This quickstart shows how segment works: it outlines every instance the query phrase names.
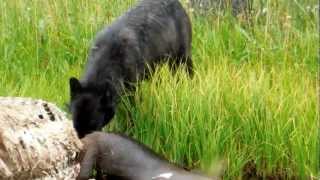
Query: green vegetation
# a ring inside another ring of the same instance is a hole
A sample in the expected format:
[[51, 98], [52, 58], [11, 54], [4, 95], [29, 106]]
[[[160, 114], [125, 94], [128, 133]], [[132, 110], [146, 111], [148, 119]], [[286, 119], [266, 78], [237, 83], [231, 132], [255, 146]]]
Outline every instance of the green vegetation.
[[[271, 0], [261, 4], [255, 1], [253, 13], [249, 20], [241, 18], [234, 18], [227, 12], [205, 17], [191, 16], [193, 25], [193, 56], [196, 72], [194, 79], [189, 80], [183, 70], [173, 77], [166, 67], [158, 70], [152, 79], [142, 82], [135, 94], [135, 106], [131, 106], [126, 99], [120, 104], [120, 108], [110, 127], [114, 130], [129, 133], [169, 159], [182, 165], [190, 167], [199, 167], [207, 170], [216, 159], [225, 159], [227, 163], [226, 179], [234, 179], [242, 176], [244, 166], [257, 164], [257, 175], [303, 179], [319, 176], [319, 132], [317, 94], [317, 75], [319, 39], [318, 30], [318, 14], [319, 8], [317, 0], [285, 0], [281, 1]], [[61, 108], [69, 99], [68, 80], [70, 76], [78, 76], [83, 72], [90, 43], [96, 32], [133, 5], [135, 1], [123, 0], [110, 0], [106, 1], [96, 0], [40, 0], [36, 1], [14, 0], [5, 0], [0, 3], [0, 96], [26, 96], [48, 100], [57, 103]], [[134, 119], [135, 125], [133, 129], [127, 129], [129, 115]], [[254, 174], [254, 168], [246, 168]]]

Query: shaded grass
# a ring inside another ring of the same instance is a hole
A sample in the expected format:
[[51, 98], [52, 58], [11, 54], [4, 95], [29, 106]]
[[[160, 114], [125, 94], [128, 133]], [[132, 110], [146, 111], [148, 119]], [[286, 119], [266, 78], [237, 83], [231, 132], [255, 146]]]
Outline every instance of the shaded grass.
[[[193, 32], [193, 57], [195, 64], [196, 76], [190, 81], [182, 71], [174, 78], [166, 67], [159, 69], [152, 79], [142, 82], [135, 94], [135, 106], [131, 105], [124, 99], [111, 126], [111, 130], [129, 133], [169, 159], [186, 166], [208, 169], [213, 161], [224, 157], [228, 163], [226, 178], [232, 179], [241, 176], [243, 166], [252, 159], [257, 165], [258, 172], [265, 175], [279, 171], [296, 176], [300, 179], [317, 175], [319, 164], [318, 137], [319, 131], [316, 89], [317, 77], [318, 21], [316, 1], [268, 1], [262, 4], [255, 3], [255, 11], [250, 19], [235, 19], [228, 13], [205, 17], [192, 16]], [[94, 0], [90, 1], [60, 0], [39, 1], [5, 0], [0, 6], [0, 96], [28, 96], [53, 101], [62, 107], [68, 100], [68, 77], [78, 76], [82, 73], [86, 59], [88, 48], [95, 33], [132, 5], [135, 1], [106, 1]], [[127, 129], [128, 112], [124, 109], [129, 109], [129, 113], [134, 119], [136, 126], [132, 129]]]

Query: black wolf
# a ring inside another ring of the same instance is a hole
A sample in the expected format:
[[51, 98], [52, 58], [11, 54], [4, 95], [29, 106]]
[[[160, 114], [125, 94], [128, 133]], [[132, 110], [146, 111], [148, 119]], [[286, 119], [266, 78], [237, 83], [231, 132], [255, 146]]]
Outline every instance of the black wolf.
[[80, 81], [74, 77], [70, 78], [71, 106], [71, 110], [73, 117], [74, 126], [79, 136], [82, 137], [86, 134], [94, 130], [101, 130], [113, 117], [115, 113], [117, 102], [124, 89], [133, 89], [137, 81], [146, 78], [155, 67], [159, 64], [167, 62], [173, 71], [182, 64], [191, 77], [193, 73], [193, 66], [191, 58], [191, 46], [192, 32], [190, 20], [186, 12], [178, 0], [142, 0], [137, 5], [120, 17], [107, 27], [99, 32], [92, 46], [86, 67], [86, 71]]

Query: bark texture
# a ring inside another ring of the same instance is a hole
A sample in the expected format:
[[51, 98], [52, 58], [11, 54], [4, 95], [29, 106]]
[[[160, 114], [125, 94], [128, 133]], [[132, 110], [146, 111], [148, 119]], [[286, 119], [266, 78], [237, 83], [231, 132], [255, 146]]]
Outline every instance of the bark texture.
[[75, 161], [76, 154], [82, 147], [81, 141], [77, 137], [72, 125], [72, 121], [68, 120], [65, 113], [60, 110], [54, 104], [41, 100], [36, 100], [28, 98], [10, 97], [0, 97], [0, 179], [68, 179], [73, 180], [79, 172], [79, 165]]

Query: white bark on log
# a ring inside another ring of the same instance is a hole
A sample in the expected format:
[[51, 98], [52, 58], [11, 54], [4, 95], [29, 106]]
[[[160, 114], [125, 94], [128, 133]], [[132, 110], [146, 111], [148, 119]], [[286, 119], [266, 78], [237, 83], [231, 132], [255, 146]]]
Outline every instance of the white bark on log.
[[54, 104], [41, 100], [34, 100], [29, 98], [7, 97], [0, 97], [0, 179], [61, 179], [66, 179], [70, 180], [74, 179], [79, 172], [79, 165], [75, 161], [75, 155], [82, 147], [81, 141], [78, 138], [72, 126], [72, 122], [66, 118], [66, 114], [57, 108]]

